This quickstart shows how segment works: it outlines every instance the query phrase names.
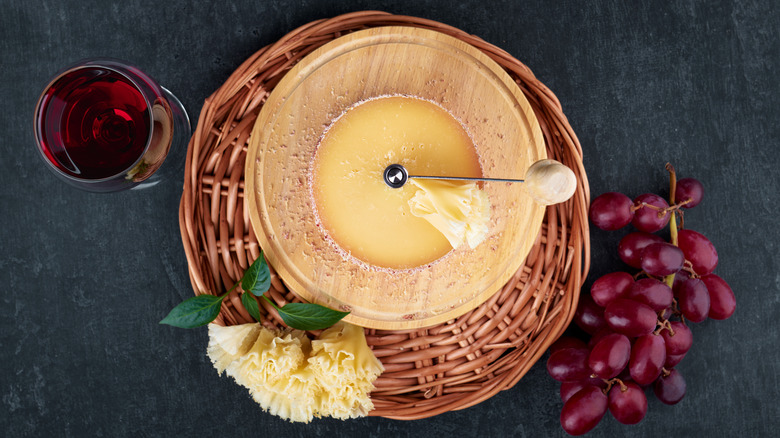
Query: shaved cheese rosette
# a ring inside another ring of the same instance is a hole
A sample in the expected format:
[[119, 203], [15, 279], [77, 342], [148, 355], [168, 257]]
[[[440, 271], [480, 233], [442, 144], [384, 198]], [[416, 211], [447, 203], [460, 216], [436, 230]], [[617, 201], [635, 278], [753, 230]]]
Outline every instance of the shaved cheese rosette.
[[410, 179], [411, 183], [419, 189], [409, 203], [412, 214], [426, 220], [445, 236], [453, 248], [458, 248], [461, 244], [466, 243], [473, 249], [484, 240], [488, 232], [488, 224], [490, 217], [490, 204], [486, 193], [479, 188], [475, 182], [466, 183], [438, 180], [420, 180]]
[[323, 389], [321, 396], [323, 406], [327, 406], [331, 416], [342, 419], [365, 416], [374, 407], [368, 395], [373, 389], [373, 382], [384, 369], [381, 364], [367, 345], [362, 327], [340, 322], [323, 332], [318, 338], [312, 342], [312, 353], [308, 360], [309, 365]]
[[265, 410], [280, 417], [297, 422], [309, 422], [313, 417], [330, 416], [343, 419], [365, 416], [373, 407], [369, 394], [374, 389], [373, 382], [384, 369], [367, 344], [362, 328], [342, 322], [322, 332], [318, 339], [311, 342], [303, 331], [290, 329], [276, 331], [264, 328], [258, 323], [226, 327], [210, 324], [208, 354], [213, 364], [220, 374], [224, 372], [239, 384], [248, 388], [254, 400]]

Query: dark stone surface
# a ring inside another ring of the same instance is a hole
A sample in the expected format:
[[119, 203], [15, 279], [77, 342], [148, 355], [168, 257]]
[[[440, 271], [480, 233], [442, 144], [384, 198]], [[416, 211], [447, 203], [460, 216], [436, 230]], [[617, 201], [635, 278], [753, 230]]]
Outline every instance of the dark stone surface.
[[[694, 325], [694, 347], [678, 368], [688, 380], [688, 396], [671, 408], [650, 397], [648, 416], [637, 426], [622, 426], [607, 415], [592, 436], [771, 436], [780, 427], [779, 372], [780, 260], [778, 242], [780, 107], [780, 11], [774, 1], [652, 2], [528, 2], [342, 1], [234, 1], [230, 2], [40, 1], [4, 0], [0, 6], [0, 205], [0, 298], [0, 435], [7, 436], [478, 436], [560, 436], [558, 386], [539, 364], [516, 386], [475, 407], [413, 423], [371, 418], [352, 421], [318, 420], [309, 425], [290, 424], [262, 412], [241, 387], [217, 375], [205, 356], [206, 330], [177, 330], [157, 323], [177, 302], [192, 295], [176, 218], [182, 183], [176, 182], [145, 191], [96, 196], [60, 184], [40, 163], [32, 138], [32, 108], [48, 77], [65, 65], [87, 56], [110, 56], [133, 61], [178, 95], [195, 121], [203, 101], [248, 55], [305, 22], [354, 10], [379, 9], [438, 20], [485, 38], [523, 61], [557, 94], [582, 143], [592, 194], [619, 190], [633, 197], [647, 191], [666, 192], [665, 162], [672, 161], [682, 175], [700, 178], [707, 190], [704, 202], [685, 217], [687, 226], [708, 235], [720, 252], [719, 274], [730, 283], [738, 296], [738, 312], [729, 320]], [[625, 232], [592, 231], [593, 266], [586, 287], [597, 276], [619, 268], [615, 246]]]

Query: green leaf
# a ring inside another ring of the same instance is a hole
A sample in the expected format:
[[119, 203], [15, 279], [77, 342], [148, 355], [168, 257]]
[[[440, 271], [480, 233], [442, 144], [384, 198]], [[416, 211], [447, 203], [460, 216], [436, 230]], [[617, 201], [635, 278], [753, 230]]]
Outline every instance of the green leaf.
[[252, 294], [248, 293], [243, 293], [241, 296], [241, 301], [244, 307], [255, 320], [259, 322], [261, 320], [261, 316], [259, 310], [259, 305], [257, 301]]
[[193, 328], [202, 326], [211, 322], [218, 316], [222, 301], [225, 295], [221, 296], [205, 295], [200, 295], [184, 301], [175, 307], [160, 323], [182, 328]]
[[243, 290], [251, 293], [256, 296], [260, 296], [270, 289], [270, 272], [268, 266], [262, 253], [261, 253], [244, 274], [241, 280], [241, 286]]
[[282, 307], [277, 309], [285, 324], [296, 329], [303, 330], [315, 330], [328, 328], [350, 313], [333, 310], [318, 304], [308, 303], [289, 303]]

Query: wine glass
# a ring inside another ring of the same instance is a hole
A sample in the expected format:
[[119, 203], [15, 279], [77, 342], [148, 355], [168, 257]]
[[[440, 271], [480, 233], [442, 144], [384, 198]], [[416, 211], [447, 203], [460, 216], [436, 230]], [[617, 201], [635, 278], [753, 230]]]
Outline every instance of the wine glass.
[[191, 126], [186, 112], [180, 101], [171, 93], [138, 68], [126, 62], [108, 58], [94, 58], [80, 61], [57, 74], [47, 85], [37, 103], [35, 111], [35, 133], [38, 150], [52, 172], [67, 183], [88, 191], [107, 192], [150, 187], [166, 179], [171, 179], [181, 167], [191, 133]]

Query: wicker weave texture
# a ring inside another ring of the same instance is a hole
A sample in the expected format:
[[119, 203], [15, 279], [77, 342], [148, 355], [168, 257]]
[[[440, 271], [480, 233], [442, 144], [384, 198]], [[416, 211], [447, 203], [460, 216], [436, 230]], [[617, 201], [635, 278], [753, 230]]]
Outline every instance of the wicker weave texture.
[[[568, 165], [579, 178], [575, 196], [565, 203], [548, 207], [541, 231], [525, 263], [499, 292], [474, 310], [445, 323], [421, 329], [404, 331], [366, 330], [367, 341], [386, 369], [378, 379], [372, 397], [376, 408], [370, 415], [409, 420], [424, 418], [471, 406], [515, 385], [571, 321], [590, 261], [587, 215], [590, 195], [582, 160], [582, 149], [555, 96], [536, 78], [528, 68], [503, 50], [450, 26], [425, 19], [368, 11], [348, 14], [304, 25], [248, 58], [204, 104], [187, 153], [184, 189], [178, 216], [194, 294], [221, 294], [235, 283], [261, 252], [244, 204], [243, 174], [249, 137], [258, 114], [271, 90], [292, 65], [317, 48], [346, 33], [375, 26], [415, 26], [442, 32], [474, 45], [500, 64], [520, 86], [534, 110], [542, 128], [549, 157]], [[253, 321], [234, 290], [224, 302], [217, 324], [232, 325]], [[299, 301], [272, 271], [272, 286], [268, 294], [278, 305]], [[274, 308], [260, 299], [263, 324], [271, 329], [283, 325]]]

